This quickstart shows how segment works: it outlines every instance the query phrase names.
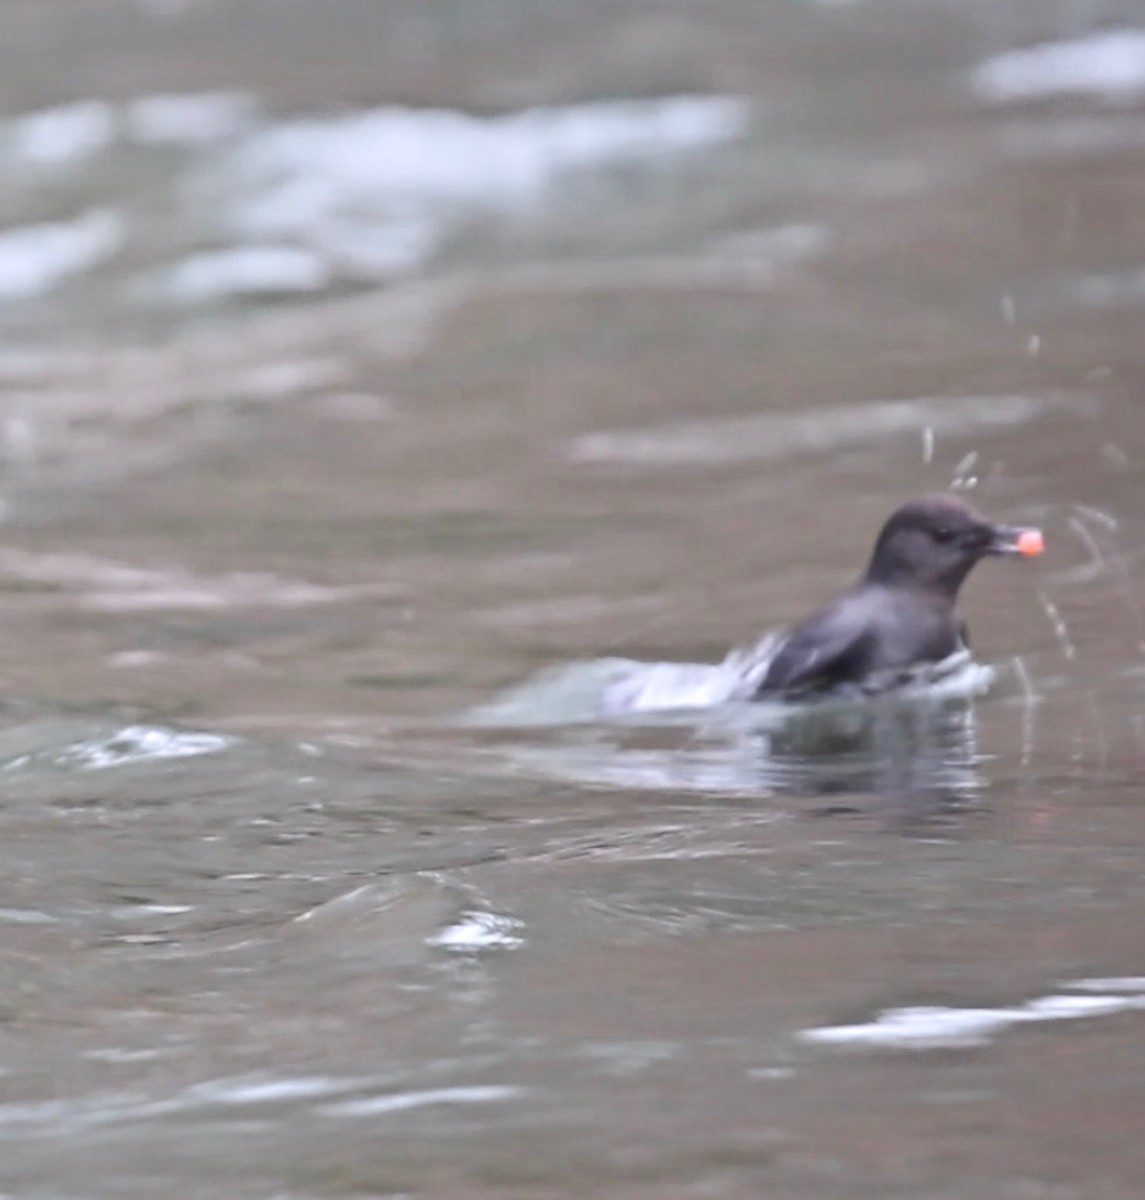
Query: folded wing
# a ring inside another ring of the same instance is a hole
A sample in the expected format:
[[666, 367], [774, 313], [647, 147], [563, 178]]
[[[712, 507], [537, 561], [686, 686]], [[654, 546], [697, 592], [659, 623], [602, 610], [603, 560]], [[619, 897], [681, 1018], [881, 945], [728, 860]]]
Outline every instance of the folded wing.
[[873, 639], [872, 629], [864, 614], [857, 611], [854, 605], [841, 601], [809, 619], [790, 634], [772, 662], [756, 695], [810, 691], [828, 688], [842, 682], [861, 679], [869, 668]]

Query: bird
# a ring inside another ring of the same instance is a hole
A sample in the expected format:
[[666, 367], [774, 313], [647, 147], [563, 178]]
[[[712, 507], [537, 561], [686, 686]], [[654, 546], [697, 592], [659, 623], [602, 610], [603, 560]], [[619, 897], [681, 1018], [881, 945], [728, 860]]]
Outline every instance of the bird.
[[960, 496], [936, 494], [914, 499], [894, 511], [882, 526], [866, 571], [854, 585], [785, 635], [752, 699], [792, 699], [840, 691], [878, 691], [908, 676], [913, 669], [936, 663], [969, 646], [967, 631], [957, 607], [958, 591], [978, 560], [989, 555], [1032, 557], [1044, 551], [1044, 537], [1040, 529], [992, 524]]

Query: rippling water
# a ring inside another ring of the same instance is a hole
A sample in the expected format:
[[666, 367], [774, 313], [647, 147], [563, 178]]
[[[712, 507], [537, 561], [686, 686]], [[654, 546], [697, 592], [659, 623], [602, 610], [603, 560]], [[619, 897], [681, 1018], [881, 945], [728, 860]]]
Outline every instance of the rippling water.
[[[6, 1197], [700, 1197], [1136, 1200], [1145, 1185], [1140, 1139], [1145, 696], [1142, 278], [1144, 267], [1145, 43], [1133, 5], [834, 3], [687, 6], [330, 1], [100, 0], [33, 5], [9, 2], [0, 47], [0, 683], [0, 1015], [0, 1192]], [[976, 652], [899, 695], [801, 709], [746, 701], [782, 628], [852, 578], [884, 514], [911, 494], [948, 486], [1000, 520], [1044, 525], [1045, 557], [978, 567], [964, 598]]]

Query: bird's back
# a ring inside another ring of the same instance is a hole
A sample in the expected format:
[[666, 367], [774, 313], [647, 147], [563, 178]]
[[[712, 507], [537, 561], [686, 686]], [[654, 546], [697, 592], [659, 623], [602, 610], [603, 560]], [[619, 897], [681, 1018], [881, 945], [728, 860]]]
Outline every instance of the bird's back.
[[827, 690], [840, 684], [862, 684], [868, 677], [925, 662], [938, 662], [959, 646], [961, 623], [953, 603], [943, 596], [929, 592], [863, 583], [852, 589], [796, 627], [786, 639], [769, 668], [759, 694]]

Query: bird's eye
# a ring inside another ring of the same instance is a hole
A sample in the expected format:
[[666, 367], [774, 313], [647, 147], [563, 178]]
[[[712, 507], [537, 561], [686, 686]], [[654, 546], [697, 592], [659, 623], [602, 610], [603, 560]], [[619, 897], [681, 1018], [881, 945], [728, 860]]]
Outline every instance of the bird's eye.
[[934, 530], [934, 537], [936, 541], [942, 544], [949, 544], [956, 540], [958, 535], [957, 531], [952, 528], [941, 527]]

